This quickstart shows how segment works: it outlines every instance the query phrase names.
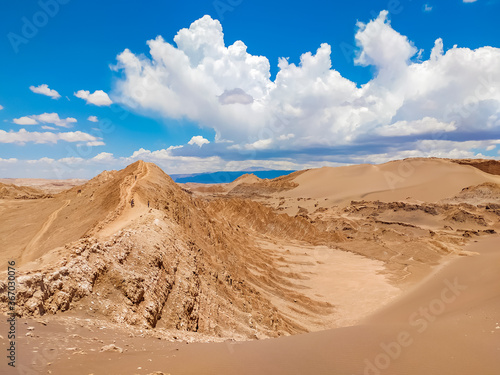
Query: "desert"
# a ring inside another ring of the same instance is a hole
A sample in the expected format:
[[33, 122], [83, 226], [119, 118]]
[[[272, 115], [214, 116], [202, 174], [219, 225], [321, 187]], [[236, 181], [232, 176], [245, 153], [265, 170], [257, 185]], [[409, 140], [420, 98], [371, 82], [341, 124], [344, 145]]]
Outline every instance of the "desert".
[[498, 30], [499, 0], [353, 0], [349, 1], [239, 0], [181, 1], [101, 0], [1, 1], [0, 15], [0, 375], [500, 375], [500, 34]]
[[[246, 175], [231, 183], [211, 186], [176, 184], [156, 165], [139, 161], [122, 170], [104, 172], [89, 181], [57, 193], [30, 188], [31, 196], [12, 196], [1, 199], [2, 265], [16, 259], [16, 308], [21, 365], [26, 373], [62, 374], [70, 368], [72, 373], [169, 374], [324, 373], [387, 374], [456, 373], [467, 368], [482, 374], [494, 374], [499, 367], [499, 282], [500, 176], [454, 160], [432, 158], [399, 160], [383, 164], [304, 170], [270, 180]], [[3, 265], [0, 289], [2, 312], [8, 314], [7, 271]], [[2, 320], [2, 328], [5, 333], [8, 321]], [[1, 340], [5, 350], [9, 341]]]

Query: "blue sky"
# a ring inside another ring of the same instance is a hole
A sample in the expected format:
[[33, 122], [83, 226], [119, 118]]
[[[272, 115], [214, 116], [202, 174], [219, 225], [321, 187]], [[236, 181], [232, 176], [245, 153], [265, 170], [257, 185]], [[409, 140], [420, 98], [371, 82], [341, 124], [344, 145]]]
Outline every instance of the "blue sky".
[[258, 166], [279, 169], [291, 169], [367, 162], [372, 164], [410, 156], [475, 157], [499, 158], [500, 141], [500, 35], [497, 28], [500, 5], [498, 0], [398, 1], [352, 1], [348, 2], [235, 0], [189, 1], [42, 0], [2, 2], [0, 16], [0, 81], [0, 177], [46, 177], [51, 178], [90, 177], [105, 169], [118, 169], [139, 158], [159, 164], [168, 174], [242, 169]]

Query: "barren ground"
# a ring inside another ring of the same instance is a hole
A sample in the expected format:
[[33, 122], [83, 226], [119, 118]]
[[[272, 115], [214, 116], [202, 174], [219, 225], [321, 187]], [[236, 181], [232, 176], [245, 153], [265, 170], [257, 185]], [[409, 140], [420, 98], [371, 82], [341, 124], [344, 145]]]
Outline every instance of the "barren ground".
[[[369, 165], [301, 171], [272, 180], [261, 180], [250, 174], [226, 185], [176, 184], [155, 165], [138, 162], [121, 171], [105, 172], [86, 183], [51, 195], [10, 185], [4, 192], [10, 196], [0, 200], [1, 234], [0, 270], [5, 270], [9, 259], [17, 262], [18, 365], [30, 373], [75, 374], [149, 374], [158, 371], [173, 374], [298, 374], [306, 373], [323, 374], [423, 374], [494, 374], [499, 365], [499, 284], [500, 177], [468, 164], [438, 159], [411, 159], [374, 166]], [[0, 309], [7, 313], [6, 272], [0, 275]], [[387, 358], [384, 351], [392, 341], [402, 340], [401, 350]], [[6, 318], [0, 321], [2, 345], [6, 346]], [[3, 360], [0, 368], [10, 373]]]

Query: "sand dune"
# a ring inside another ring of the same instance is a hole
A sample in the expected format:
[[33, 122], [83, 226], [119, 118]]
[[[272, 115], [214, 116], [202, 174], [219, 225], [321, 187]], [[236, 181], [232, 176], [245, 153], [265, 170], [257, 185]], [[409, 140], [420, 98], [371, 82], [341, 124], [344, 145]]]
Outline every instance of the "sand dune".
[[281, 194], [287, 197], [293, 197], [328, 198], [336, 204], [344, 204], [352, 200], [364, 199], [369, 200], [394, 201], [410, 199], [426, 202], [434, 202], [458, 194], [463, 188], [487, 182], [500, 183], [500, 177], [488, 174], [468, 165], [461, 165], [445, 160], [433, 160], [412, 159], [404, 161], [395, 161], [380, 165], [360, 165], [334, 168], [326, 167], [307, 171], [292, 180], [300, 186]]
[[[25, 360], [38, 358], [41, 363], [38, 368], [60, 375], [70, 368], [73, 374], [105, 373], [134, 374], [150, 374], [158, 372], [175, 375], [202, 374], [212, 375], [237, 374], [349, 374], [364, 375], [383, 374], [406, 375], [437, 374], [442, 375], [471, 374], [496, 375], [500, 366], [499, 345], [500, 325], [497, 312], [500, 308], [500, 293], [498, 287], [500, 280], [500, 255], [497, 250], [500, 237], [491, 237], [470, 245], [468, 250], [479, 255], [457, 259], [447, 264], [417, 285], [405, 295], [356, 326], [269, 340], [249, 342], [228, 342], [217, 344], [200, 344], [170, 343], [146, 335], [132, 340], [126, 332], [101, 330], [96, 326], [87, 325], [81, 328], [54, 324], [52, 331], [36, 322], [31, 322], [40, 341], [57, 351], [48, 367], [47, 360], [31, 352], [34, 340], [23, 337], [22, 342], [28, 350]], [[65, 340], [68, 328], [79, 337], [70, 341], [74, 352], [57, 349], [56, 340]], [[99, 352], [98, 347], [113, 342], [127, 350], [123, 353]]]
[[46, 194], [56, 194], [65, 190], [67, 190], [73, 187], [81, 185], [87, 182], [87, 180], [81, 179], [67, 179], [63, 180], [45, 179], [17, 178], [0, 178], [0, 183], [11, 185], [15, 185], [19, 187], [28, 187], [40, 190]]
[[[218, 186], [178, 185], [156, 165], [139, 161], [122, 170], [105, 172], [84, 184], [55, 195], [37, 199], [0, 199], [2, 247], [0, 253], [2, 267], [13, 257], [18, 263], [18, 314], [35, 328], [36, 336], [24, 331], [19, 341], [25, 350], [21, 362], [30, 368], [40, 346], [61, 348], [37, 372], [88, 374], [92, 373], [149, 374], [156, 370], [174, 374], [305, 374], [457, 374], [493, 374], [498, 367], [499, 302], [498, 234], [500, 230], [499, 177], [470, 166], [438, 159], [413, 159], [377, 165], [363, 165], [302, 171], [266, 181], [247, 175], [231, 184]], [[0, 274], [0, 310], [7, 309], [5, 273]], [[100, 352], [95, 346], [122, 343], [121, 353]], [[270, 339], [245, 342], [180, 345], [181, 340], [193, 342]], [[77, 348], [69, 356], [66, 346]], [[79, 333], [68, 337], [67, 330]]]
[[40, 198], [49, 197], [49, 195], [40, 190], [33, 188], [25, 186], [16, 186], [18, 185], [0, 183], [0, 199], [36, 199]]

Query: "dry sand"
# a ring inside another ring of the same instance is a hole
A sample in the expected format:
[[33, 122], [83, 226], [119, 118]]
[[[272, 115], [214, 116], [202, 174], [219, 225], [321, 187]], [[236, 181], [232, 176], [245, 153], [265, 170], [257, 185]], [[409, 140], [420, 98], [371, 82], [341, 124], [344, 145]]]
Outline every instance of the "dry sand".
[[41, 179], [19, 178], [0, 178], [0, 183], [5, 184], [11, 185], [15, 185], [21, 187], [28, 187], [36, 189], [48, 194], [56, 194], [74, 187], [82, 185], [88, 181], [84, 179]]
[[282, 194], [283, 196], [291, 198], [300, 198], [329, 199], [334, 205], [346, 204], [352, 200], [378, 200], [389, 202], [404, 200], [414, 200], [424, 202], [435, 202], [459, 193], [462, 188], [487, 182], [500, 183], [500, 177], [483, 172], [471, 166], [460, 165], [447, 160], [431, 160], [411, 159], [406, 161], [392, 162], [380, 165], [362, 165], [334, 168], [326, 167], [305, 172], [293, 180], [299, 186]]
[[[384, 263], [373, 259], [337, 249], [332, 249], [325, 246], [311, 246], [288, 243], [280, 245], [262, 242], [261, 247], [275, 250], [283, 260], [283, 264], [278, 264], [279, 268], [289, 272], [293, 275], [301, 275], [300, 279], [296, 277], [291, 278], [295, 288], [312, 299], [318, 299], [331, 304], [332, 308], [330, 315], [318, 314], [315, 319], [310, 321], [306, 329], [311, 332], [336, 327], [344, 327], [354, 324], [371, 312], [401, 294], [401, 290], [390, 283], [385, 273]], [[270, 294], [271, 301], [284, 313], [293, 316], [298, 307], [295, 303], [291, 304], [279, 299], [279, 295]], [[303, 311], [304, 316], [308, 313]]]
[[[409, 159], [376, 166], [366, 165], [301, 171], [272, 180], [261, 180], [247, 174], [231, 184], [212, 186], [195, 184], [177, 185], [155, 165], [138, 162], [121, 171], [105, 172], [85, 184], [48, 197], [33, 199], [0, 199], [1, 234], [0, 272], [13, 257], [18, 264], [18, 363], [26, 374], [149, 374], [158, 371], [175, 374], [497, 374], [500, 367], [500, 288], [500, 237], [494, 233], [500, 231], [500, 177], [450, 160]], [[6, 312], [6, 273], [0, 274], [0, 308]], [[1, 344], [6, 346], [6, 318], [0, 321]], [[1, 373], [11, 373], [5, 361], [0, 362]]]
[[[171, 343], [149, 337], [130, 338], [135, 332], [128, 334], [124, 331], [103, 329], [82, 321], [82, 326], [50, 324], [46, 326], [30, 321], [34, 328], [32, 337], [22, 337], [19, 342], [23, 350], [23, 363], [27, 368], [37, 370], [42, 374], [109, 374], [148, 374], [158, 371], [174, 375], [181, 374], [380, 374], [435, 374], [444, 375], [470, 374], [495, 375], [500, 367], [500, 324], [498, 314], [500, 307], [500, 254], [498, 250], [499, 236], [493, 236], [469, 245], [468, 250], [479, 255], [455, 259], [439, 269], [402, 297], [356, 326], [276, 339], [251, 342], [228, 342], [217, 344]], [[126, 351], [122, 353], [100, 352], [100, 348], [113, 343]], [[27, 325], [20, 321], [21, 333], [27, 332]], [[66, 345], [57, 344], [57, 340], [66, 340]]]

